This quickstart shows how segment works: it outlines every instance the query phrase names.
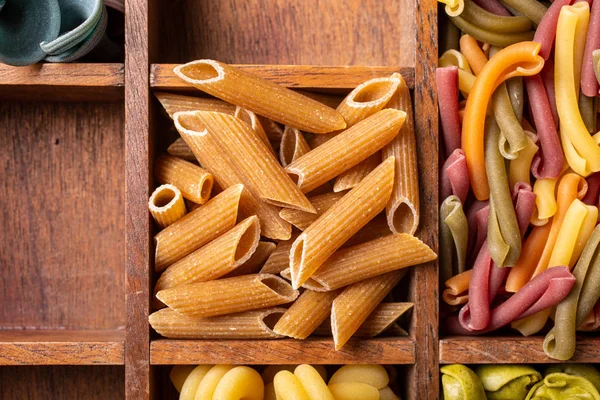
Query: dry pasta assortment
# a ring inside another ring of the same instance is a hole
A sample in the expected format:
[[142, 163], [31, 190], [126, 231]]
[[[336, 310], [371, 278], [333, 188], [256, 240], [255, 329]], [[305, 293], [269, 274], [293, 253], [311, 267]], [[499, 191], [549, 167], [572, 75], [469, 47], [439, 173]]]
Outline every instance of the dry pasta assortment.
[[528, 365], [479, 365], [472, 368], [460, 364], [444, 365], [440, 370], [444, 400], [532, 400], [563, 399], [579, 399], [596, 400], [600, 399], [600, 374], [594, 366], [586, 364], [557, 364], [541, 368]]
[[443, 0], [449, 21], [440, 28], [441, 56], [436, 74], [444, 148], [440, 182], [440, 270], [444, 301], [448, 307], [441, 324], [449, 334], [472, 335], [487, 333], [509, 326], [526, 336], [541, 332], [546, 335], [542, 348], [548, 356], [560, 360], [569, 360], [575, 352], [576, 331], [591, 331], [600, 328], [600, 269], [598, 213], [598, 195], [600, 184], [600, 137], [597, 133], [600, 47], [600, 1], [555, 0], [550, 5], [533, 0]]
[[413, 304], [394, 301], [391, 291], [407, 272], [407, 267], [433, 261], [437, 255], [414, 235], [419, 223], [419, 201], [414, 124], [409, 90], [400, 73], [364, 82], [344, 98], [320, 94], [298, 93], [228, 65], [212, 60], [200, 60], [176, 67], [174, 72], [187, 83], [216, 98], [204, 98], [165, 93], [155, 93], [181, 136], [155, 161], [154, 174], [159, 185], [148, 204], [160, 230], [155, 237], [155, 270], [161, 274], [155, 286], [154, 308], [158, 310], [150, 316], [150, 324], [159, 334], [171, 338], [206, 339], [262, 339], [288, 337], [305, 340], [309, 335], [331, 335], [338, 350], [352, 337], [370, 338], [382, 334], [407, 335], [397, 321]]
[[334, 369], [319, 365], [273, 365], [262, 368], [262, 373], [248, 366], [218, 365], [176, 366], [172, 368], [170, 375], [171, 382], [179, 393], [181, 400], [209, 400], [213, 399], [226, 400], [246, 399], [251, 400], [309, 400], [313, 399], [326, 400], [399, 400], [395, 379], [396, 373], [393, 368], [379, 365], [347, 365], [337, 369], [328, 379], [329, 373]]

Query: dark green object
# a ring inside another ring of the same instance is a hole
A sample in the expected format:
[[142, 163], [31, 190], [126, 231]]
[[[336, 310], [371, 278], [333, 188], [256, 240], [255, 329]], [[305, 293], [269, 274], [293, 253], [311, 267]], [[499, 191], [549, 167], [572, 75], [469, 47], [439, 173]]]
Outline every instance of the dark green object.
[[534, 384], [542, 379], [542, 375], [532, 367], [523, 365], [483, 365], [477, 367], [476, 372], [480, 378], [488, 400], [523, 400], [527, 395]]
[[485, 392], [479, 377], [472, 370], [462, 364], [445, 365], [439, 370], [442, 374], [442, 384], [444, 399], [447, 400], [486, 400]]
[[561, 373], [552, 373], [545, 376], [543, 380], [536, 384], [530, 391], [526, 400], [567, 400], [571, 399], [584, 400], [600, 400], [600, 395], [597, 390], [591, 382], [583, 377]]
[[46, 55], [39, 45], [44, 41], [51, 41], [57, 38], [60, 30], [61, 19], [58, 0], [4, 0], [4, 4], [0, 12], [0, 62], [16, 66], [22, 66], [35, 63], [43, 59]]

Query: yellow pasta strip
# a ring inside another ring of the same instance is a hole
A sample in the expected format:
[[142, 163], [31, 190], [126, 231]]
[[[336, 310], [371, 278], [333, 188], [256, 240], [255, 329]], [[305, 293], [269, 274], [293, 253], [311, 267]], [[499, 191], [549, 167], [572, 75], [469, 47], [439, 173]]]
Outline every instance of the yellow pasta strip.
[[588, 209], [584, 203], [576, 198], [569, 207], [565, 215], [564, 220], [560, 227], [548, 265], [549, 267], [562, 266], [568, 266], [572, 257], [577, 238], [583, 223], [588, 213]]
[[266, 261], [270, 256], [276, 248], [276, 244], [271, 242], [260, 241], [254, 252], [249, 259], [229, 273], [224, 276], [226, 278], [231, 277], [251, 274], [258, 273], [263, 266]]
[[441, 57], [439, 57], [438, 62], [438, 67], [444, 67], [455, 66], [464, 71], [472, 75], [472, 71], [468, 62], [467, 58], [459, 51], [455, 49], [450, 49], [443, 53]]
[[367, 384], [356, 382], [342, 382], [344, 383], [329, 384], [328, 386], [335, 399], [336, 400], [379, 400], [379, 391], [374, 387]]
[[582, 224], [578, 234], [577, 238], [569, 264], [571, 269], [576, 263], [581, 255], [586, 244], [598, 222], [598, 207], [586, 205], [587, 210], [588, 212]]
[[511, 188], [514, 188], [518, 182], [524, 182], [531, 185], [530, 174], [531, 176], [531, 164], [534, 156], [539, 148], [533, 140], [532, 141], [533, 134], [526, 131], [526, 137], [527, 143], [526, 147], [519, 151], [517, 158], [509, 162], [509, 183]]
[[286, 370], [282, 370], [275, 375], [273, 383], [276, 395], [278, 400], [310, 400], [299, 379], [291, 372]]
[[207, 372], [204, 378], [200, 384], [196, 393], [194, 400], [213, 400], [213, 395], [219, 383], [225, 374], [235, 367], [232, 365], [215, 365]]
[[169, 156], [159, 156], [156, 161], [154, 171], [157, 180], [162, 184], [170, 184], [176, 186], [181, 192], [183, 197], [198, 204], [203, 204], [207, 202], [211, 194], [213, 183], [213, 177], [209, 172], [194, 164], [178, 158]]
[[196, 392], [203, 379], [212, 367], [209, 365], [198, 365], [191, 371], [184, 382], [180, 392], [180, 399], [185, 400], [194, 400]]
[[389, 383], [389, 377], [387, 371], [382, 365], [374, 364], [358, 364], [354, 365], [347, 365], [343, 366], [333, 374], [328, 384], [333, 384], [347, 382], [355, 382], [364, 383], [379, 389], [386, 387]]
[[558, 179], [538, 179], [534, 184], [533, 191], [536, 195], [536, 218], [540, 220], [546, 220], [552, 217], [556, 213], [557, 207], [555, 193], [555, 187]]
[[174, 68], [175, 74], [188, 83], [203, 91], [236, 105], [242, 107], [278, 122], [306, 131], [314, 133], [326, 133], [345, 128], [346, 124], [341, 114], [330, 108], [318, 102], [284, 87], [265, 80], [226, 64], [212, 60], [198, 60]]
[[294, 370], [294, 374], [298, 379], [302, 385], [309, 399], [310, 400], [335, 400], [329, 389], [318, 371], [313, 367], [306, 364], [301, 364]]
[[160, 228], [165, 228], [181, 219], [187, 212], [184, 200], [181, 191], [176, 187], [169, 184], [158, 187], [152, 194], [149, 201], [149, 209], [154, 219]]
[[180, 158], [187, 161], [197, 162], [196, 158], [193, 153], [189, 147], [182, 138], [178, 138], [168, 147], [167, 152], [172, 156]]
[[459, 89], [466, 98], [471, 91], [475, 83], [476, 79], [475, 75], [469, 73], [459, 69], [458, 74], [458, 83]]
[[282, 209], [279, 214], [283, 220], [287, 221], [299, 229], [304, 230], [326, 211], [330, 208], [346, 194], [346, 192], [334, 193], [336, 192], [332, 192], [308, 198], [316, 210], [316, 214], [290, 209]]
[[445, 12], [450, 16], [458, 16], [463, 13], [464, 7], [464, 0], [438, 0], [440, 3], [445, 4]]
[[393, 188], [395, 161], [393, 157], [389, 157], [357, 186], [336, 203], [304, 231], [295, 241], [290, 252], [290, 267], [292, 275], [293, 288], [298, 288], [338, 249], [352, 236], [383, 210], [389, 199]]
[[182, 111], [193, 111], [197, 110], [223, 112], [233, 115], [235, 111], [235, 106], [221, 100], [212, 98], [205, 98], [162, 92], [155, 92], [154, 94], [170, 117], [172, 118], [174, 113]]
[[311, 150], [303, 135], [297, 128], [285, 127], [281, 140], [279, 152], [279, 159], [283, 167], [285, 167]]
[[213, 399], [226, 400], [264, 400], [264, 384], [260, 375], [256, 370], [246, 366], [237, 366], [226, 373], [221, 379], [217, 385], [213, 394]]
[[177, 392], [181, 392], [181, 390], [186, 379], [189, 375], [194, 369], [194, 366], [186, 365], [175, 365], [171, 370], [169, 377], [175, 388]]

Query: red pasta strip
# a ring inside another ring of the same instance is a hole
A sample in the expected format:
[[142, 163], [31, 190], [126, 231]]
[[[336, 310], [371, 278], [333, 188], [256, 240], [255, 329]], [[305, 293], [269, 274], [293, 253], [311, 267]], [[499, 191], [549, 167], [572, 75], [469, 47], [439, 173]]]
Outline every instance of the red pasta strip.
[[467, 250], [470, 255], [468, 265], [474, 264], [474, 259], [479, 253], [480, 249], [487, 237], [489, 206], [489, 201], [475, 201], [467, 210], [466, 214], [468, 225], [468, 234], [469, 234]]
[[559, 118], [557, 106], [556, 101], [555, 82], [554, 77], [554, 63], [552, 58], [549, 58], [545, 63], [540, 73], [546, 92], [550, 106], [551, 111], [555, 126], [558, 127], [559, 125]]
[[461, 126], [458, 111], [458, 68], [455, 66], [450, 67], [438, 68], [436, 71], [436, 80], [438, 95], [440, 117], [446, 154], [451, 154], [456, 149], [461, 147]]
[[598, 203], [600, 188], [600, 172], [596, 172], [586, 178], [588, 186], [587, 191], [585, 195], [582, 200], [585, 204], [594, 206]]
[[528, 227], [535, 208], [536, 194], [532, 192], [532, 188], [529, 184], [522, 182], [518, 182], [514, 187], [512, 195], [515, 206], [515, 211], [522, 238], [523, 237]]
[[555, 0], [548, 9], [537, 28], [535, 34], [533, 41], [537, 42], [541, 44], [541, 48], [538, 54], [546, 60], [548, 59], [552, 50], [556, 34], [556, 31], [561, 8], [565, 5], [569, 5], [572, 0]]
[[472, 331], [485, 329], [488, 325], [490, 320], [490, 295], [489, 291], [490, 273], [491, 269], [495, 267], [488, 250], [487, 241], [485, 241], [474, 264], [469, 287], [469, 299], [467, 304], [460, 310], [459, 317], [460, 322], [464, 329]]
[[495, 0], [473, 0], [473, 2], [482, 8], [491, 13], [501, 16], [513, 16], [499, 1]]
[[593, 59], [592, 52], [597, 49], [600, 49], [600, 1], [596, 1], [591, 4], [591, 9], [583, 60], [581, 75], [581, 90], [587, 97], [595, 97], [599, 92], [600, 87], [594, 72]]
[[441, 171], [440, 186], [440, 194], [442, 199], [444, 199], [451, 195], [456, 195], [464, 205], [469, 190], [470, 182], [464, 150], [458, 148], [452, 152], [444, 164]]

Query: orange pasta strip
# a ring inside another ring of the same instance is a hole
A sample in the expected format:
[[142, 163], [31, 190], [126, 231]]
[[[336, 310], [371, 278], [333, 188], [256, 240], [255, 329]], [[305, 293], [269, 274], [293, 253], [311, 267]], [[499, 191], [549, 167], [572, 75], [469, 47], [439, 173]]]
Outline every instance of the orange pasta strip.
[[467, 60], [475, 75], [479, 75], [488, 61], [488, 59], [482, 50], [479, 46], [476, 40], [471, 36], [466, 34], [461, 37], [459, 43], [461, 52]]
[[523, 287], [530, 280], [543, 252], [551, 230], [551, 223], [545, 225], [534, 227], [527, 239], [525, 240], [520, 258], [510, 271], [505, 286], [506, 291], [514, 293]]
[[466, 303], [468, 299], [468, 295], [466, 294], [468, 290], [472, 272], [472, 270], [467, 270], [447, 280], [445, 283], [446, 288], [443, 293], [443, 299], [447, 304], [452, 305], [457, 305]]
[[539, 43], [527, 41], [514, 44], [503, 49], [490, 59], [478, 76], [468, 98], [465, 113], [462, 134], [462, 147], [465, 152], [471, 183], [475, 196], [480, 200], [487, 200], [489, 196], [489, 187], [485, 168], [484, 153], [484, 128], [486, 112], [491, 96], [498, 85], [509, 78], [517, 76], [529, 76], [539, 73], [545, 61], [538, 54], [540, 47]]

